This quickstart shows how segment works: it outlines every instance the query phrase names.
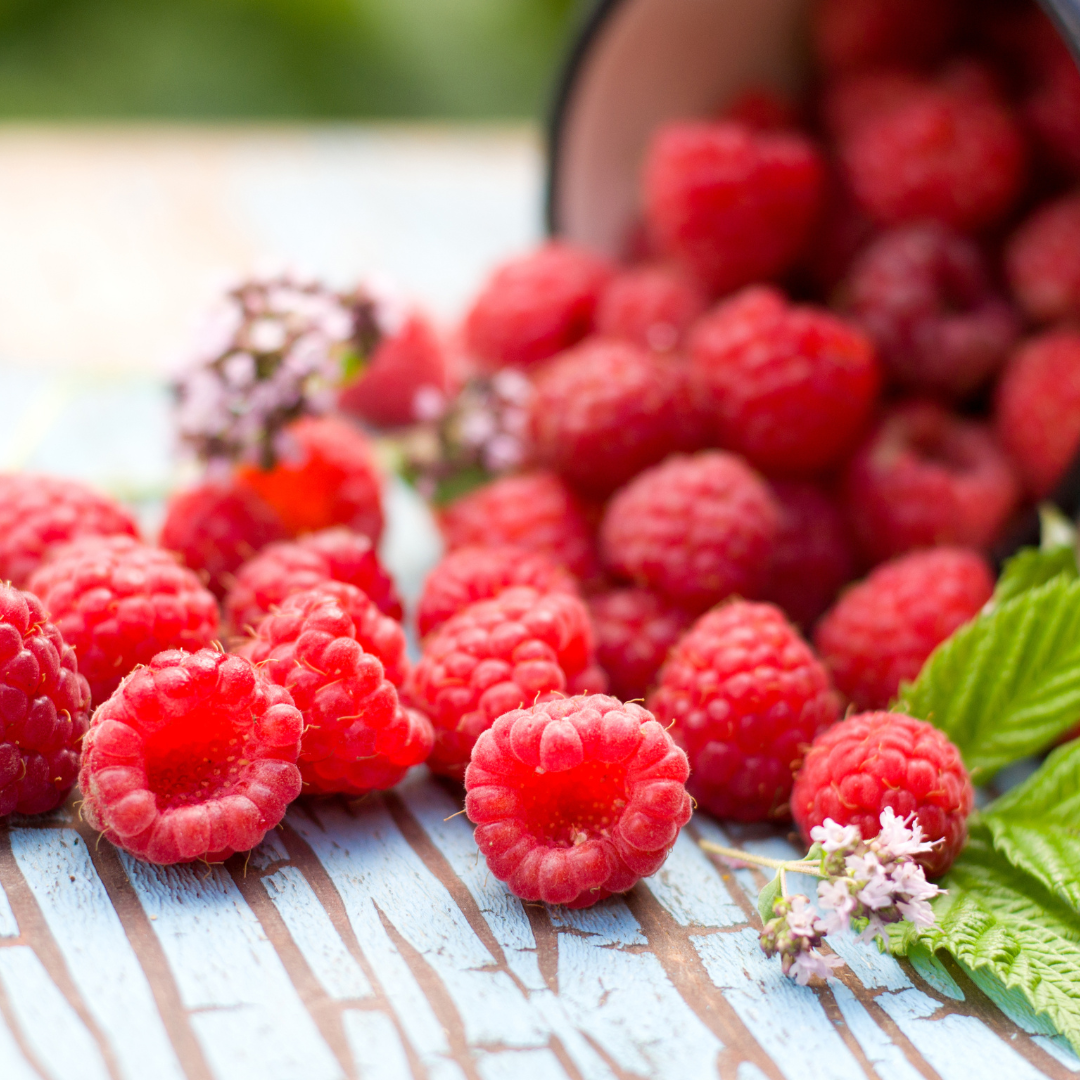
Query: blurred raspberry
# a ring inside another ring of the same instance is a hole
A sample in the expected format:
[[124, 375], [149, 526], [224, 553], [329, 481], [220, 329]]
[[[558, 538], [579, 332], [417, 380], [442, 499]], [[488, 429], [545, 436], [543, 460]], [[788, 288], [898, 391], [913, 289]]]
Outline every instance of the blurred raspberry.
[[809, 139], [795, 133], [756, 132], [742, 124], [724, 121], [715, 123], [685, 122], [669, 123], [654, 133], [645, 162], [643, 185], [648, 227], [660, 252], [683, 263], [713, 294], [722, 294], [756, 280], [775, 277], [790, 269], [803, 249], [822, 208], [825, 170], [818, 152]]
[[657, 352], [668, 352], [679, 348], [689, 327], [707, 308], [707, 298], [691, 278], [676, 268], [662, 264], [628, 267], [615, 275], [601, 294], [596, 313], [595, 328], [597, 335], [621, 339]]
[[871, 415], [880, 377], [872, 346], [864, 336], [827, 311], [806, 306], [789, 306], [780, 292], [769, 286], [754, 286], [723, 302], [697, 323], [690, 340], [691, 369], [703, 407], [712, 415], [716, 437], [724, 447], [746, 456], [756, 467], [784, 472], [814, 473], [835, 464], [854, 447]]
[[1028, 25], [1020, 27], [1019, 40], [1026, 53], [1026, 64], [1031, 85], [1023, 102], [1024, 114], [1043, 151], [1050, 161], [1073, 177], [1080, 177], [1080, 76], [1074, 56], [1058, 30], [1041, 11], [1031, 4], [1024, 14]]
[[932, 402], [908, 402], [892, 409], [848, 465], [845, 481], [846, 504], [855, 535], [865, 555], [875, 562], [916, 548], [938, 544], [958, 544], [985, 549], [994, 543], [1019, 500], [1020, 487], [1015, 470], [987, 424], [955, 416]]
[[666, 595], [672, 602], [700, 611], [732, 594], [754, 596], [766, 582], [779, 528], [780, 511], [764, 480], [739, 458], [719, 451], [706, 451], [690, 456], [675, 456], [639, 475], [611, 498], [601, 526], [601, 544], [605, 562], [613, 572]]
[[944, 547], [907, 554], [878, 567], [863, 581], [847, 590], [816, 628], [814, 643], [840, 691], [859, 709], [885, 708], [896, 694], [902, 681], [914, 679], [935, 647], [980, 611], [993, 592], [994, 578], [983, 556], [971, 549]]
[[95, 713], [85, 741], [79, 783], [84, 798], [81, 811], [87, 822], [113, 843], [144, 861], [160, 864], [200, 861], [221, 862], [235, 852], [253, 849], [281, 820], [289, 803], [301, 792], [301, 779], [296, 764], [303, 722], [287, 691], [271, 682], [246, 659], [205, 648], [192, 654], [177, 650], [162, 652], [129, 676]]
[[692, 812], [686, 789], [687, 761], [670, 737], [643, 707], [595, 695], [533, 705], [502, 716], [480, 737], [466, 775], [466, 812], [477, 827], [474, 835], [492, 873], [520, 898], [581, 908], [631, 888], [639, 878], [656, 873]]
[[1018, 228], [1009, 241], [1005, 251], [1005, 263], [1012, 290], [1025, 313], [1035, 321], [1043, 322], [1080, 317], [1080, 192], [1074, 192], [1055, 201], [1043, 204]]
[[761, 85], [749, 87], [741, 91], [720, 114], [718, 118], [739, 123], [758, 131], [782, 131], [798, 128], [801, 119], [799, 106], [793, 99], [771, 86]]
[[882, 67], [844, 74], [832, 81], [825, 87], [820, 104], [821, 119], [826, 129], [833, 139], [841, 143], [869, 122], [873, 122], [880, 116], [909, 103], [926, 89], [925, 78], [905, 68]]

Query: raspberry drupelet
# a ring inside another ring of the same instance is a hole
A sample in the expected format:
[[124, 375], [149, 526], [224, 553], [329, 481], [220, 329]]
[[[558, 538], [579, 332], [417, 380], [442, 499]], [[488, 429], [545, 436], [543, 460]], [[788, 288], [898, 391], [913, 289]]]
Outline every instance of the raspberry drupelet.
[[329, 582], [291, 595], [260, 623], [256, 637], [240, 651], [275, 683], [287, 689], [305, 722], [298, 763], [306, 792], [360, 795], [396, 785], [410, 767], [424, 761], [432, 749], [434, 734], [429, 720], [418, 712], [402, 707], [395, 686], [401, 686], [406, 670], [405, 637], [399, 623], [385, 615], [358, 588], [339, 582]]
[[205, 649], [192, 653], [174, 649], [157, 654], [148, 665], [133, 672], [95, 713], [87, 736], [79, 776], [84, 819], [110, 841], [140, 859], [157, 864], [223, 860], [235, 852], [250, 850], [281, 820], [289, 803], [301, 792], [301, 779], [296, 764], [303, 722], [289, 695], [242, 657]]
[[51, 810], [63, 801], [74, 782], [78, 771], [80, 744], [87, 729], [90, 692], [86, 679], [79, 674], [75, 654], [47, 615], [38, 597], [0, 582], [0, 732], [0, 819], [12, 813], [35, 814]]
[[662, 353], [670, 352], [680, 347], [690, 326], [706, 309], [708, 298], [690, 276], [674, 267], [659, 263], [622, 269], [610, 282], [601, 295], [596, 312], [595, 327], [597, 335], [629, 341], [641, 347]]
[[138, 526], [129, 512], [113, 500], [76, 481], [56, 477], [24, 473], [0, 474], [0, 581], [8, 581], [22, 589], [52, 548], [86, 536], [139, 536]]
[[1026, 314], [1037, 323], [1080, 318], [1080, 192], [1075, 192], [1042, 205], [1023, 222], [1008, 242], [1005, 253], [1006, 269], [1014, 295]]
[[913, 814], [929, 841], [943, 840], [929, 852], [915, 857], [930, 877], [939, 877], [948, 870], [963, 846], [966, 836], [966, 820], [975, 800], [972, 785], [959, 752], [946, 736], [930, 724], [900, 713], [868, 712], [851, 716], [825, 731], [814, 742], [797, 777], [791, 799], [792, 814], [805, 841], [810, 844], [810, 830], [830, 818], [840, 825], [857, 825], [864, 840], [878, 835], [881, 811], [888, 807], [902, 820]]
[[371, 540], [366, 536], [341, 527], [305, 536], [298, 540], [271, 544], [238, 570], [225, 602], [225, 609], [232, 628], [239, 633], [256, 627], [263, 616], [293, 593], [327, 581], [342, 581], [358, 587], [385, 613], [398, 620], [402, 618], [403, 610], [392, 579], [380, 563]]
[[595, 662], [590, 616], [581, 600], [567, 593], [544, 594], [524, 585], [505, 590], [491, 600], [476, 602], [448, 620], [426, 640], [422, 657], [411, 673], [407, 688], [407, 700], [428, 715], [435, 727], [436, 743], [428, 764], [434, 771], [460, 779], [477, 738], [503, 713], [555, 697], [604, 689], [606, 680]]
[[78, 657], [80, 672], [87, 678], [95, 707], [104, 701], [135, 666], [148, 663], [157, 653], [170, 649], [198, 650], [210, 645], [219, 634], [217, 601], [190, 569], [180, 566], [171, 553], [144, 545], [128, 536], [110, 537], [84, 537], [59, 550], [32, 576], [29, 585]]
[[686, 789], [687, 759], [652, 715], [640, 706], [597, 694], [538, 704], [504, 714], [480, 736], [466, 774], [466, 812], [474, 824], [476, 841], [492, 873], [520, 898], [581, 908], [628, 889], [660, 868], [692, 810]]
[[677, 743], [687, 752], [691, 767], [690, 790], [701, 806], [718, 816], [745, 821], [786, 819], [794, 774], [813, 738], [839, 718], [839, 701], [825, 669], [802, 638], [774, 605], [735, 601], [705, 614], [677, 644], [664, 666], [649, 705], [659, 722], [670, 727]]
[[847, 590], [817, 626], [814, 639], [819, 654], [830, 671], [835, 685], [859, 709], [885, 708], [895, 696], [902, 681], [915, 679], [933, 649], [978, 613], [992, 595], [995, 580], [985, 559], [977, 552], [963, 548], [943, 547], [910, 553], [877, 567], [866, 579]]

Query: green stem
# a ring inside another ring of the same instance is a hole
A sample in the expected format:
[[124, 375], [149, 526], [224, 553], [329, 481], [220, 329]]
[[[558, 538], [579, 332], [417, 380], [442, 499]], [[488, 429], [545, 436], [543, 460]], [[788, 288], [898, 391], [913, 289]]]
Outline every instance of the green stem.
[[779, 860], [753, 854], [740, 849], [721, 846], [702, 839], [699, 843], [701, 848], [711, 853], [719, 855], [727, 859], [776, 870], [802, 873], [821, 878], [825, 876], [821, 871], [819, 863], [805, 860]]

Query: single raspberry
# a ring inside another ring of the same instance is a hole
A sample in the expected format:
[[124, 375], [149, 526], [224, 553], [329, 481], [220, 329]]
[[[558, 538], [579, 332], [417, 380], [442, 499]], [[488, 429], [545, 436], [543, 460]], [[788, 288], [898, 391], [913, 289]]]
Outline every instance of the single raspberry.
[[433, 570], [425, 582], [416, 613], [417, 629], [421, 638], [425, 638], [450, 618], [472, 603], [493, 598], [505, 589], [515, 586], [530, 586], [540, 593], [559, 592], [577, 593], [577, 582], [569, 572], [544, 555], [511, 545], [483, 547], [462, 547], [448, 554]]
[[675, 449], [679, 382], [670, 362], [632, 343], [595, 338], [559, 355], [543, 367], [534, 379], [535, 391], [530, 404], [530, 423], [534, 456], [540, 464], [553, 469], [578, 488], [602, 497]]
[[466, 776], [466, 813], [477, 826], [474, 835], [492, 873], [520, 898], [581, 908], [627, 889], [659, 869], [692, 811], [685, 785], [688, 770], [685, 756], [646, 709], [605, 696], [595, 695], [545, 703], [507, 713], [479, 737]]
[[123, 677], [164, 650], [181, 648], [194, 651], [210, 645], [218, 635], [218, 608], [214, 597], [201, 583], [193, 571], [179, 565], [174, 555], [124, 536], [110, 537], [84, 537], [60, 549], [32, 575], [28, 588], [41, 599], [50, 616], [78, 657], [80, 672], [88, 679], [93, 703], [99, 705], [115, 690]]
[[17, 587], [24, 587], [32, 574], [52, 548], [84, 536], [140, 535], [133, 517], [120, 504], [76, 481], [56, 477], [23, 473], [0, 474], [0, 582], [9, 581]]
[[919, 547], [941, 544], [957, 544], [986, 549], [994, 543], [1019, 500], [1020, 486], [1015, 470], [987, 424], [959, 417], [931, 402], [907, 402], [889, 411], [849, 464], [845, 479], [845, 501], [856, 538], [866, 556], [875, 562]]
[[161, 547], [178, 554], [187, 566], [198, 573], [218, 598], [224, 597], [236, 570], [269, 543], [285, 539], [287, 533], [276, 513], [253, 492], [228, 481], [207, 480], [197, 486], [174, 495], [169, 500], [159, 542]]
[[743, 124], [756, 131], [783, 131], [800, 127], [801, 111], [796, 101], [769, 85], [752, 85], [743, 90], [723, 109], [718, 118]]
[[881, 67], [844, 74], [827, 85], [822, 95], [820, 106], [821, 118], [826, 129], [833, 139], [841, 143], [868, 122], [872, 122], [898, 107], [903, 107], [925, 90], [926, 82], [920, 75], [906, 68]]
[[403, 616], [403, 609], [392, 579], [382, 566], [371, 541], [367, 536], [342, 528], [335, 528], [305, 536], [296, 541], [272, 544], [240, 568], [226, 597], [225, 608], [231, 626], [238, 632], [255, 627], [270, 610], [294, 593], [328, 581], [342, 581], [359, 588], [386, 614], [400, 621]]
[[1001, 365], [1019, 332], [1018, 319], [1010, 306], [992, 289], [989, 271], [976, 244], [946, 226], [932, 221], [898, 227], [879, 236], [856, 260], [842, 289], [845, 310], [874, 342], [889, 378], [904, 388], [957, 400], [980, 388]]
[[0, 582], [0, 731], [0, 819], [14, 812], [25, 814], [45, 813], [63, 802], [77, 775], [81, 742], [87, 729], [90, 693], [86, 678], [79, 674], [75, 653], [48, 617], [38, 597]]
[[609, 503], [601, 527], [601, 545], [605, 561], [613, 572], [666, 595], [669, 599], [692, 610], [702, 610], [734, 593], [753, 596], [766, 581], [779, 529], [780, 511], [764, 480], [736, 456], [716, 451], [705, 451], [691, 456], [677, 455], [643, 473], [615, 495]]
[[796, 625], [808, 631], [833, 601], [841, 587], [855, 576], [856, 566], [855, 548], [846, 519], [833, 499], [813, 483], [777, 481], [770, 486], [780, 509], [780, 525], [767, 582], [761, 597], [778, 605]]
[[998, 386], [995, 407], [995, 425], [998, 436], [1018, 466], [1029, 492], [1038, 498], [1049, 495], [1063, 477], [1080, 449], [1080, 333], [1067, 329], [1047, 331], [1029, 340], [1021, 346], [1009, 361]]
[[381, 477], [372, 446], [364, 435], [349, 423], [335, 417], [304, 417], [286, 429], [286, 451], [271, 470], [247, 466], [238, 470], [237, 481], [257, 494], [276, 512], [291, 536], [343, 525], [378, 541], [383, 525], [380, 490]]
[[483, 366], [492, 369], [507, 366], [528, 367], [576, 343], [591, 331], [597, 302], [613, 271], [607, 262], [591, 252], [560, 242], [550, 241], [529, 254], [504, 264], [489, 278], [465, 320], [466, 346]]
[[654, 592], [641, 588], [616, 588], [588, 597], [588, 604], [596, 640], [597, 660], [608, 676], [610, 692], [621, 700], [644, 699], [671, 649], [693, 622], [692, 615]]
[[439, 526], [450, 551], [466, 546], [489, 546], [513, 545], [547, 556], [583, 581], [596, 575], [596, 556], [591, 528], [582, 504], [561, 479], [551, 472], [538, 471], [526, 474], [497, 479], [452, 502], [439, 514]]
[[606, 681], [595, 665], [592, 631], [587, 610], [578, 598], [565, 592], [544, 594], [525, 585], [506, 589], [493, 599], [472, 604], [445, 622], [425, 642], [423, 654], [408, 680], [408, 699], [429, 716], [435, 726], [436, 743], [429, 764], [434, 771], [461, 778], [477, 737], [505, 712], [538, 702], [599, 687]]
[[647, 152], [643, 181], [647, 223], [657, 248], [666, 256], [683, 263], [713, 294], [722, 294], [756, 280], [772, 278], [790, 269], [805, 246], [820, 212], [824, 190], [824, 167], [819, 153], [808, 138], [793, 132], [759, 132], [739, 123], [725, 121], [713, 123], [677, 122], [659, 128]]
[[984, 558], [977, 552], [963, 548], [944, 547], [909, 553], [878, 567], [865, 580], [849, 588], [817, 626], [814, 641], [839, 690], [859, 709], [885, 708], [894, 697], [902, 681], [914, 679], [935, 647], [977, 614], [993, 593], [994, 578]]
[[949, 869], [966, 840], [966, 820], [975, 800], [972, 785], [957, 748], [930, 724], [899, 713], [869, 712], [852, 716], [824, 732], [815, 740], [797, 777], [791, 802], [793, 816], [807, 844], [811, 829], [829, 818], [841, 825], [857, 824], [864, 839], [875, 837], [880, 829], [880, 813], [888, 806], [902, 819], [914, 814], [928, 841], [945, 841], [917, 858], [930, 877], [940, 877]]
[[372, 601], [357, 588], [340, 582], [329, 582], [291, 595], [260, 623], [257, 634], [241, 651], [274, 682], [286, 689], [303, 716], [304, 726], [298, 763], [306, 792], [359, 794], [391, 787], [413, 766], [426, 760], [435, 738], [428, 718], [401, 706], [395, 686], [400, 686], [407, 667], [404, 632], [396, 621], [381, 613]]
[[1005, 252], [1005, 262], [1010, 284], [1018, 302], [1029, 317], [1040, 322], [1080, 318], [1080, 193], [1075, 191], [1066, 196], [1042, 205], [1021, 225], [1010, 239]]
[[828, 311], [807, 306], [789, 306], [781, 292], [769, 286], [754, 286], [719, 305], [696, 325], [690, 340], [691, 370], [703, 405], [712, 416], [715, 433], [721, 445], [745, 456], [760, 469], [811, 474], [832, 466], [853, 449], [871, 415], [880, 382], [879, 370], [870, 340]]
[[691, 277], [676, 268], [659, 263], [623, 269], [615, 275], [601, 294], [596, 312], [595, 329], [598, 335], [624, 340], [657, 352], [669, 352], [680, 347], [688, 328], [706, 310], [708, 299]]
[[296, 765], [303, 722], [288, 693], [241, 657], [204, 649], [194, 653], [172, 650], [159, 653], [148, 665], [133, 672], [95, 713], [85, 741], [79, 779], [84, 819], [110, 841], [144, 861], [163, 864], [195, 861], [220, 862], [235, 852], [249, 850], [280, 822], [289, 803], [301, 792], [301, 777]]

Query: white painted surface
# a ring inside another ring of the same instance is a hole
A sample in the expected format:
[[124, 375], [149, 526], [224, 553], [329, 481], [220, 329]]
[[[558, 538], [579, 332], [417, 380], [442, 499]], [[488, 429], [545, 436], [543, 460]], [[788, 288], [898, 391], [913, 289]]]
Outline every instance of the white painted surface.
[[382, 1012], [349, 1010], [342, 1013], [342, 1021], [356, 1070], [361, 1080], [413, 1080], [413, 1075], [403, 1046], [393, 1021]]

